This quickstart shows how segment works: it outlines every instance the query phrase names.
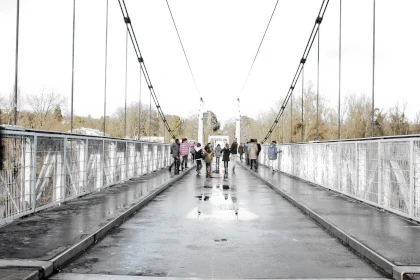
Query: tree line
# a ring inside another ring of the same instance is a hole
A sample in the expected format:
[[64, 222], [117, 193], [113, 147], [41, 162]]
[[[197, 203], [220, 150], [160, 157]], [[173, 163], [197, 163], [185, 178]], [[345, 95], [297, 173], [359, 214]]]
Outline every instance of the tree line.
[[[338, 113], [337, 106], [332, 106], [324, 96], [320, 95], [317, 102], [317, 96], [312, 83], [308, 82], [303, 95], [295, 96], [292, 101], [288, 103], [280, 120], [269, 139], [281, 143], [306, 142], [316, 140], [317, 128], [317, 104], [318, 102], [318, 140], [334, 140], [338, 138]], [[54, 91], [44, 90], [40, 93], [23, 96], [18, 90], [18, 106], [17, 125], [32, 129], [47, 130], [66, 132], [70, 130], [70, 116], [63, 114], [62, 109], [66, 107], [68, 102], [61, 94]], [[165, 136], [165, 142], [169, 142], [170, 138], [157, 111], [149, 104], [134, 102], [127, 105], [127, 135], [124, 135], [125, 110], [120, 106], [114, 113], [105, 117], [106, 133], [113, 137], [137, 139], [140, 130], [140, 137], [155, 136]], [[341, 103], [341, 139], [363, 138], [371, 136], [371, 99], [364, 94], [348, 94]], [[409, 120], [406, 113], [407, 104], [396, 104], [390, 108], [374, 108], [374, 126], [375, 136], [420, 134], [420, 111], [413, 120]], [[268, 132], [276, 117], [283, 100], [277, 100], [271, 108], [260, 113], [255, 117], [241, 116], [241, 143], [255, 137], [261, 141]], [[169, 114], [164, 116], [170, 128], [176, 137], [196, 140], [198, 127], [198, 113], [185, 117]], [[204, 129], [204, 140], [210, 135], [228, 135], [233, 140], [235, 132], [235, 118], [225, 121], [223, 127], [214, 112], [208, 111], [203, 115]], [[0, 96], [0, 124], [13, 124], [14, 111], [13, 106], [13, 93], [7, 98]], [[84, 127], [104, 131], [104, 117], [97, 118], [74, 115], [73, 120], [73, 129]], [[301, 120], [302, 116], [303, 105], [303, 125]]]

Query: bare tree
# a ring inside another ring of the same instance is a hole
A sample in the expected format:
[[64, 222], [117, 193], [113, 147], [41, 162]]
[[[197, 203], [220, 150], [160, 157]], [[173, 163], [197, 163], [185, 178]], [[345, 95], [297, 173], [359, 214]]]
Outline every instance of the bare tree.
[[42, 129], [48, 129], [52, 126], [54, 117], [53, 113], [56, 107], [63, 107], [66, 103], [66, 98], [59, 93], [52, 91], [47, 92], [44, 88], [40, 94], [34, 94], [27, 95], [27, 101], [33, 111], [33, 117], [31, 126], [35, 128]]

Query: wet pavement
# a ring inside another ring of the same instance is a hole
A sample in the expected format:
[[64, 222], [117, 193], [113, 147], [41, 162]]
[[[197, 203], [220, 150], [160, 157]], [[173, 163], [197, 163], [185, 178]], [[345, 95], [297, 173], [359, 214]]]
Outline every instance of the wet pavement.
[[[229, 178], [224, 180], [222, 174], [213, 174], [211, 179], [206, 179], [204, 175], [198, 176], [192, 171], [158, 196], [144, 208], [119, 227], [110, 232], [106, 237], [65, 267], [60, 274], [55, 275], [51, 279], [96, 279], [94, 275], [119, 275], [173, 277], [234, 278], [377, 278], [384, 277], [381, 271], [365, 261], [320, 227], [310, 218], [284, 199], [264, 183], [238, 164], [235, 173], [229, 172]], [[103, 279], [119, 279], [109, 277]]]
[[17, 220], [0, 228], [0, 259], [20, 259], [43, 260], [50, 260], [87, 236], [93, 233], [136, 203], [151, 191], [159, 187], [164, 183], [170, 180], [174, 175], [163, 169], [163, 170], [149, 174], [140, 177], [102, 190], [93, 194], [85, 196], [57, 207], [51, 208]]
[[257, 173], [279, 189], [323, 218], [360, 242], [384, 258], [396, 265], [407, 266], [420, 266], [420, 224], [406, 219], [391, 213], [384, 211], [318, 186], [312, 185], [277, 172], [272, 175], [267, 167], [259, 166]]

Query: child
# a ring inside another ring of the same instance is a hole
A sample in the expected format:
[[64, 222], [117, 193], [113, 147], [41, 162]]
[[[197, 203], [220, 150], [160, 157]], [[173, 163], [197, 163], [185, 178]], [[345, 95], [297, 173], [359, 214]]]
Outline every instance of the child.
[[200, 143], [197, 143], [195, 150], [194, 157], [196, 161], [196, 169], [197, 175], [200, 175], [200, 173], [202, 166], [203, 151]]
[[209, 144], [208, 143], [205, 147], [203, 154], [205, 163], [206, 163], [206, 178], [211, 178], [211, 168], [212, 156], [212, 152]]

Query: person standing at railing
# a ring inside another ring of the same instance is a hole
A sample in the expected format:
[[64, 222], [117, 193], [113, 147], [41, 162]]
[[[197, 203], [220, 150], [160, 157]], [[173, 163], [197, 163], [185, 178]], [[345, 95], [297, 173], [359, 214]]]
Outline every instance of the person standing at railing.
[[277, 159], [277, 155], [282, 152], [281, 150], [279, 151], [277, 150], [277, 146], [276, 141], [272, 141], [272, 142], [268, 148], [267, 152], [269, 160], [269, 167], [272, 174], [273, 174], [275, 170], [274, 169], [274, 161], [278, 160]]
[[187, 138], [183, 138], [182, 141], [182, 143], [180, 145], [180, 154], [182, 158], [181, 167], [182, 172], [184, 169], [188, 168], [187, 164], [188, 160], [188, 156], [190, 152], [190, 145], [187, 141]]
[[254, 139], [251, 139], [249, 144], [248, 147], [248, 151], [250, 163], [251, 167], [249, 168], [252, 169], [254, 165], [255, 166], [255, 170], [257, 170], [258, 166], [256, 162], [258, 157], [258, 148], [257, 144], [256, 144]]
[[169, 168], [169, 172], [171, 172], [171, 169], [173, 165], [175, 169], [174, 173], [177, 174], [179, 174], [180, 155], [180, 148], [179, 139], [176, 139], [174, 143], [171, 146], [171, 155], [173, 156], [174, 160], [174, 161]]
[[231, 147], [230, 151], [231, 149], [232, 166], [232, 171], [234, 172], [235, 170], [237, 157], [238, 149], [237, 139], [235, 138], [231, 146]]

